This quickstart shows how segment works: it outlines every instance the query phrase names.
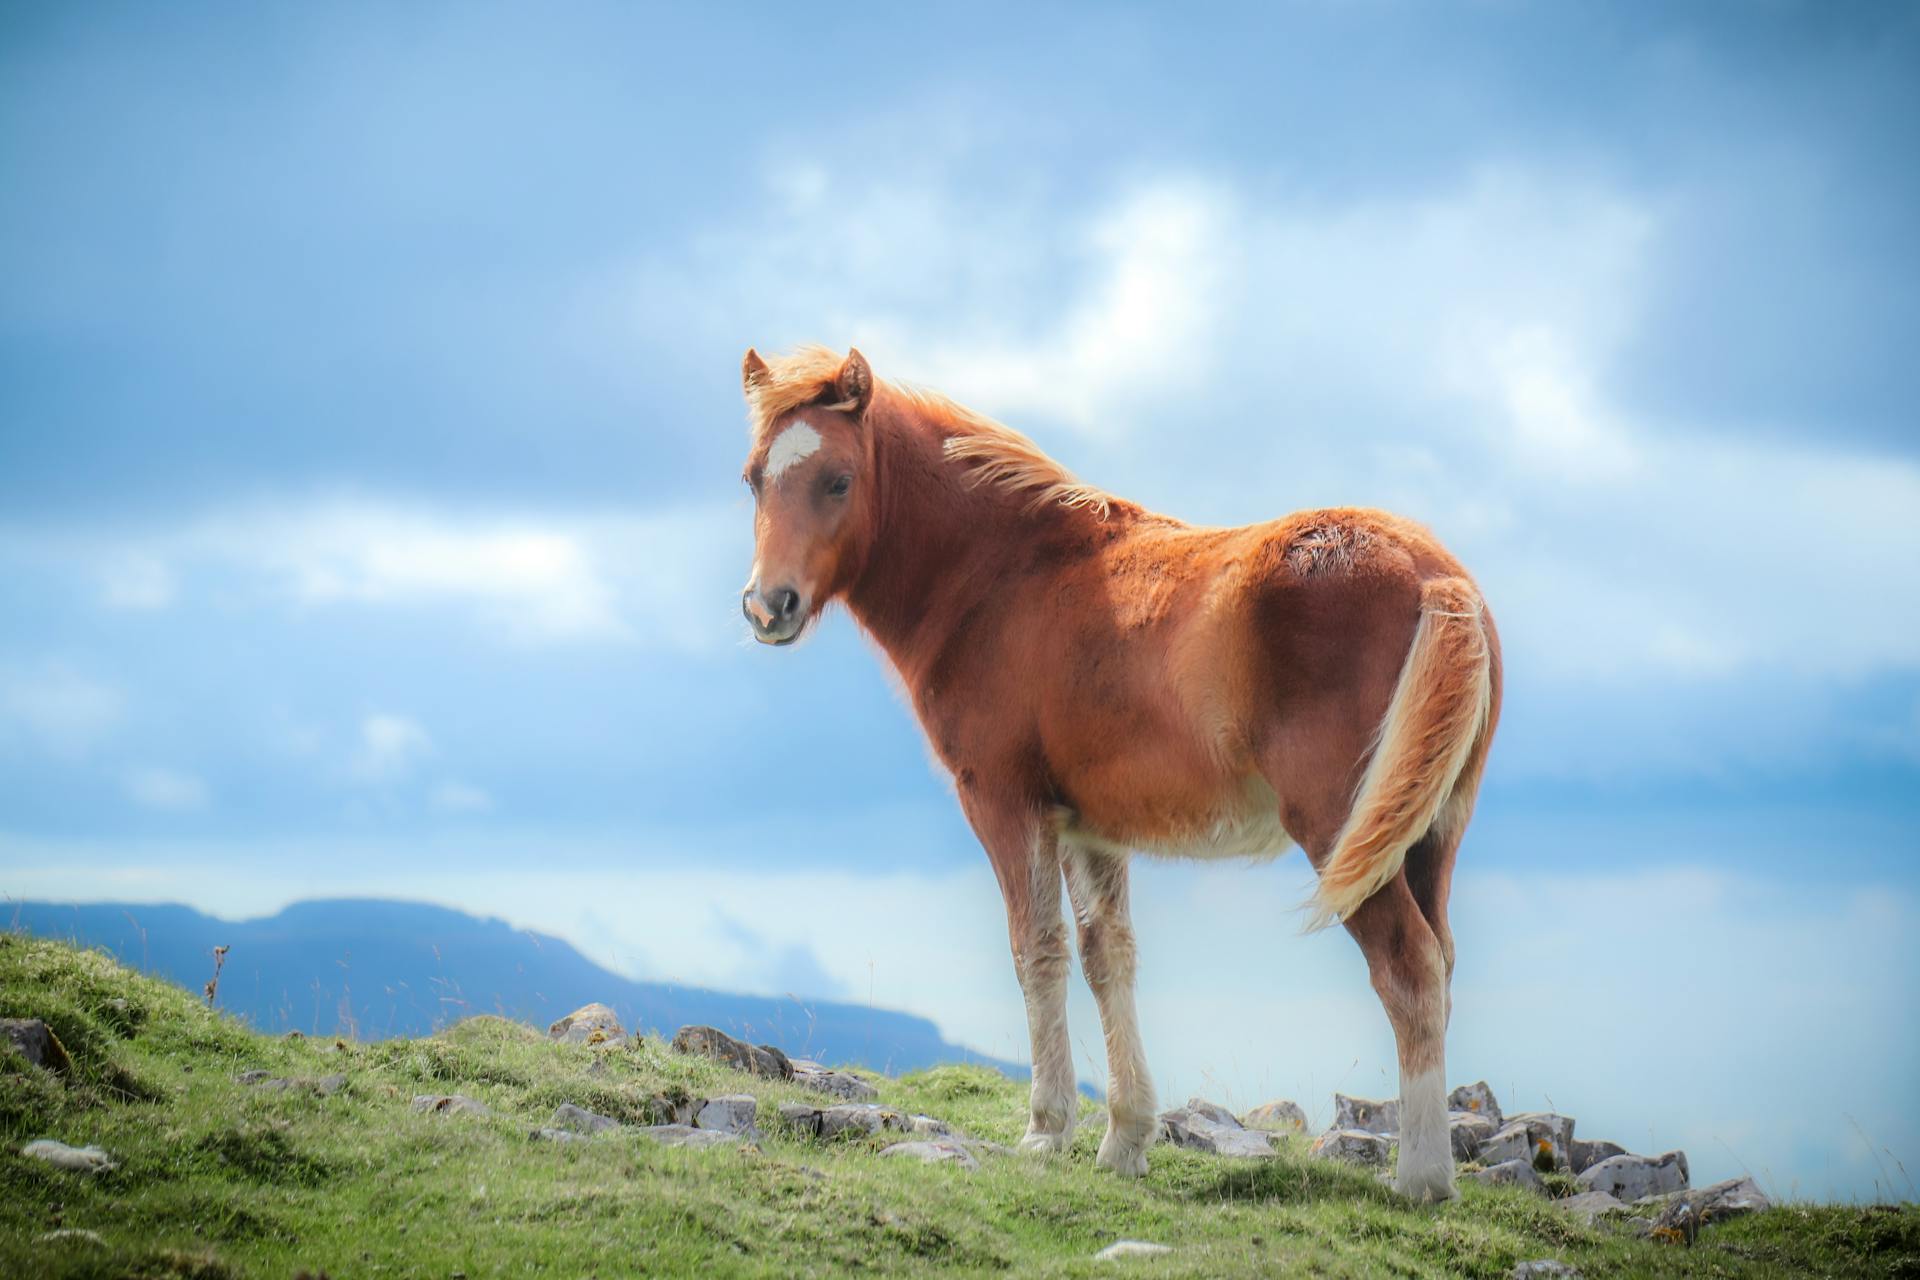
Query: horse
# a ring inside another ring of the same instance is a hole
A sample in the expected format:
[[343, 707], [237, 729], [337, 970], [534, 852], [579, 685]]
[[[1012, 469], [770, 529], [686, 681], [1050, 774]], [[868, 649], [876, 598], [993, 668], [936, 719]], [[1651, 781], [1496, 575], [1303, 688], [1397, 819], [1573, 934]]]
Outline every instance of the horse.
[[749, 348], [741, 365], [752, 445], [742, 476], [755, 498], [755, 551], [741, 607], [759, 642], [791, 645], [829, 605], [842, 602], [892, 666], [998, 880], [1031, 1037], [1032, 1084], [1024, 1151], [1061, 1152], [1071, 1143], [1078, 1104], [1065, 1015], [1069, 951], [1061, 889], [1070, 902], [1083, 972], [1098, 1005], [1108, 1066], [1108, 1122], [1095, 1161], [1118, 1175], [1142, 1175], [1160, 1122], [1135, 1010], [1136, 947], [1129, 914], [1129, 861], [1134, 852], [1199, 859], [1276, 856], [1297, 843], [1318, 873], [1306, 927], [1340, 924], [1360, 947], [1396, 1038], [1400, 1094], [1397, 1191], [1422, 1202], [1456, 1195], [1443, 1066], [1455, 949], [1447, 918], [1451, 874], [1498, 719], [1502, 673], [1494, 621], [1471, 577], [1423, 526], [1391, 514], [1360, 508], [1312, 510], [1241, 528], [1193, 527], [1078, 481], [1025, 436], [931, 391], [876, 379], [864, 356], [812, 346], [768, 360]]

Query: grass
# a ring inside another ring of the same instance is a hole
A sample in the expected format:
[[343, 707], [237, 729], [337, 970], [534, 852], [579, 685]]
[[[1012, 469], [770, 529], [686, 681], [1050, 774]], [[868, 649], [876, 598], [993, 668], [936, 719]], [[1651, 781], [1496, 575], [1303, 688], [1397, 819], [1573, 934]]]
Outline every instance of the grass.
[[[1123, 1182], [1093, 1167], [1101, 1119], [1090, 1102], [1074, 1149], [1064, 1157], [983, 1156], [979, 1173], [877, 1157], [882, 1141], [804, 1142], [777, 1132], [776, 1104], [815, 1096], [675, 1055], [655, 1039], [594, 1047], [555, 1045], [533, 1030], [495, 1017], [472, 1018], [428, 1039], [370, 1044], [260, 1037], [184, 993], [64, 944], [0, 933], [0, 1015], [46, 1018], [74, 1060], [60, 1078], [8, 1055], [0, 1066], [0, 1275], [77, 1277], [396, 1276], [826, 1276], [947, 1272], [1053, 1276], [1504, 1276], [1518, 1260], [1552, 1256], [1588, 1276], [1920, 1276], [1920, 1211], [1914, 1207], [1792, 1206], [1706, 1230], [1692, 1249], [1641, 1241], [1615, 1228], [1583, 1226], [1528, 1192], [1467, 1186], [1460, 1201], [1437, 1209], [1405, 1206], [1367, 1173], [1310, 1159], [1298, 1142], [1270, 1161], [1240, 1162], [1156, 1147], [1147, 1178]], [[622, 1133], [564, 1146], [529, 1141], [526, 1133], [563, 1101], [645, 1124], [680, 1097], [755, 1092], [769, 1136], [758, 1149], [675, 1150]], [[949, 1066], [879, 1083], [883, 1102], [941, 1117], [975, 1136], [1011, 1144], [1024, 1126], [1024, 1087], [982, 1068]], [[97, 1177], [63, 1172], [17, 1153], [38, 1137], [106, 1147], [120, 1167]], [[255, 1068], [293, 1077], [348, 1076], [338, 1093], [250, 1090], [232, 1077]], [[493, 1108], [493, 1118], [415, 1115], [407, 1103], [421, 1092], [464, 1092]], [[1119, 1237], [1174, 1245], [1171, 1255], [1097, 1264], [1090, 1255]], [[94, 1231], [104, 1243], [41, 1239], [60, 1228]]]

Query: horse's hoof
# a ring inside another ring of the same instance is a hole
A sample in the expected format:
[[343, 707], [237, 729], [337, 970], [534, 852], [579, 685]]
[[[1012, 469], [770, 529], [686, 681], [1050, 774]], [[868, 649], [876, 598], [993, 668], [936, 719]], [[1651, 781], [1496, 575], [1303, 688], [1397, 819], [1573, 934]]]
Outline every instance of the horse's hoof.
[[1130, 1144], [1116, 1143], [1110, 1136], [1102, 1142], [1095, 1163], [1121, 1177], [1143, 1177], [1147, 1172], [1148, 1166], [1144, 1148]]
[[1063, 1152], [1070, 1143], [1070, 1135], [1056, 1134], [1030, 1131], [1019, 1141], [1018, 1148], [1021, 1152], [1047, 1154]]
[[1395, 1181], [1394, 1188], [1397, 1193], [1414, 1203], [1427, 1204], [1447, 1202], [1458, 1198], [1458, 1190], [1452, 1178], [1413, 1178]]

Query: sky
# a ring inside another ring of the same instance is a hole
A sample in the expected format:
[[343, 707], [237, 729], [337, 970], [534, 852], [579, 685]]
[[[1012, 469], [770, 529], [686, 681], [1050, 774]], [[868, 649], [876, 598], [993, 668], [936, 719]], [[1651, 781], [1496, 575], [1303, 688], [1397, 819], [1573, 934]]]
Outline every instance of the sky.
[[[1905, 5], [1350, 2], [1250, 6], [570, 7], [562, 17], [504, 5], [5, 7], [0, 18], [0, 893], [17, 899], [177, 901], [237, 918], [317, 895], [417, 896], [558, 934], [631, 976], [875, 1002], [924, 1014], [977, 1050], [1024, 1060], [1026, 1031], [991, 873], [880, 661], [844, 613], [792, 651], [755, 647], [737, 611], [752, 546], [739, 356], [814, 341], [863, 350], [880, 376], [934, 386], [1029, 433], [1086, 480], [1195, 523], [1243, 523], [1323, 504], [1380, 505], [1426, 521], [1475, 573], [1502, 627], [1508, 681], [1503, 721], [1455, 887], [1458, 958], [1449, 1072], [1639, 1149], [1687, 1148], [1697, 1183], [1748, 1171], [1789, 1197], [1911, 1197], [1920, 1140], [1920, 530], [1920, 13]], [[1324, 1122], [1331, 1090], [1391, 1096], [1392, 1040], [1350, 942], [1297, 931], [1310, 871], [1300, 860], [1136, 870], [1142, 1026], [1163, 1102], [1297, 1097]], [[1083, 989], [1071, 1009], [1083, 1078], [1104, 1078], [1097, 1021]]]

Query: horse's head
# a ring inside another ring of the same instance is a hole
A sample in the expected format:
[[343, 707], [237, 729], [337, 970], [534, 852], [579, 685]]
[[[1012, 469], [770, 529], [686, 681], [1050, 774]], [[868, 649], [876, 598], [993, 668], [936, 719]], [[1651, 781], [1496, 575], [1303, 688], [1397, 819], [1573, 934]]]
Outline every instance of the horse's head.
[[819, 353], [809, 353], [807, 367], [778, 375], [750, 348], [743, 362], [744, 389], [756, 413], [754, 443], [742, 476], [755, 496], [755, 555], [750, 578], [742, 594], [742, 609], [758, 641], [783, 645], [796, 639], [814, 616], [852, 583], [864, 546], [864, 528], [871, 505], [873, 445], [863, 417], [872, 395], [873, 377], [865, 360], [856, 349], [835, 367], [819, 365]]

